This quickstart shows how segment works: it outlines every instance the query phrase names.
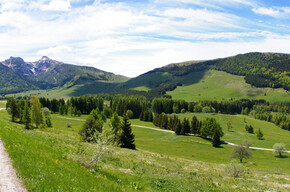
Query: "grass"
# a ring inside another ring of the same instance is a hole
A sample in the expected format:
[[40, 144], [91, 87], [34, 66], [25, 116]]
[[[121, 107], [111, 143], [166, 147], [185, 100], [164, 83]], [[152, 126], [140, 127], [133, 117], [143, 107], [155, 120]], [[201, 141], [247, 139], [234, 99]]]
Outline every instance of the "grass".
[[188, 101], [211, 100], [215, 100], [219, 101], [233, 99], [249, 98], [250, 99], [264, 99], [272, 103], [283, 103], [290, 102], [290, 95], [283, 89], [261, 88], [252, 87], [251, 85], [246, 83], [243, 76], [232, 75], [228, 73], [220, 71], [210, 70], [204, 73], [198, 72], [191, 73], [183, 78], [183, 86], [179, 87], [172, 91], [167, 92], [167, 94], [172, 96], [173, 99], [183, 99]]
[[[86, 116], [78, 117], [74, 120], [56, 115], [52, 115], [53, 128], [29, 130], [24, 130], [22, 125], [10, 122], [10, 118], [6, 111], [0, 111], [0, 138], [5, 144], [7, 150], [20, 177], [29, 191], [134, 191], [138, 190], [145, 191], [231, 191], [235, 190], [244, 191], [263, 191], [267, 190], [278, 191], [287, 191], [289, 187], [289, 158], [275, 158], [271, 152], [253, 151], [253, 157], [244, 164], [250, 171], [242, 178], [234, 178], [227, 176], [224, 170], [225, 165], [230, 161], [229, 156], [232, 147], [225, 145], [221, 148], [213, 148], [209, 142], [196, 137], [177, 136], [174, 134], [133, 127], [136, 142], [137, 150], [130, 150], [114, 147], [110, 147], [111, 152], [96, 166], [89, 168], [82, 165], [90, 160], [94, 145], [86, 143], [80, 143], [77, 132], [81, 127]], [[75, 158], [80, 148], [86, 151], [83, 159], [79, 162]], [[131, 123], [153, 127], [152, 123], [142, 122], [138, 120], [132, 120]], [[71, 128], [67, 127], [67, 123], [71, 123]], [[275, 171], [279, 169], [281, 173]]]

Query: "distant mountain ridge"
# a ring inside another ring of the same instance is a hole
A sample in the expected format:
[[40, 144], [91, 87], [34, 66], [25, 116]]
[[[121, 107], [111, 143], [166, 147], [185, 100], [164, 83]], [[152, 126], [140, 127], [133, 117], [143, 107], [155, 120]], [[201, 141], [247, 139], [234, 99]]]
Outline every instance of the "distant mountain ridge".
[[131, 79], [126, 77], [97, 69], [93, 67], [72, 65], [57, 61], [44, 56], [40, 60], [33, 62], [25, 62], [22, 58], [16, 57], [12, 57], [0, 63], [0, 94], [16, 93], [31, 90], [41, 89], [45, 90], [57, 87], [65, 89], [74, 89], [70, 96], [77, 95], [92, 94], [106, 92], [122, 92], [126, 91], [139, 92], [141, 91], [147, 95], [158, 96], [162, 96], [168, 91], [172, 91], [178, 86], [194, 84], [198, 80], [192, 76], [200, 72], [200, 78], [207, 70], [214, 70], [223, 71], [235, 75], [244, 76], [245, 82], [255, 87], [261, 87], [282, 88], [288, 91], [290, 90], [290, 54], [253, 52], [229, 57], [210, 60], [190, 61], [170, 64], [163, 67], [154, 69], [139, 76]]
[[[112, 73], [103, 71], [95, 68], [94, 67], [80, 66], [65, 63], [51, 59], [44, 55], [40, 60], [33, 62], [25, 62], [22, 58], [18, 57], [11, 57], [0, 63], [0, 73], [2, 77], [0, 77], [0, 93], [4, 94], [20, 92], [35, 89], [49, 89], [55, 87], [61, 87], [67, 84], [71, 86], [75, 85], [79, 83], [85, 83], [97, 81], [114, 82], [122, 82], [127, 80], [128, 78], [120, 75], [116, 75]], [[14, 77], [14, 81], [11, 82], [11, 79], [7, 76]], [[10, 82], [7, 81], [10, 79]]]

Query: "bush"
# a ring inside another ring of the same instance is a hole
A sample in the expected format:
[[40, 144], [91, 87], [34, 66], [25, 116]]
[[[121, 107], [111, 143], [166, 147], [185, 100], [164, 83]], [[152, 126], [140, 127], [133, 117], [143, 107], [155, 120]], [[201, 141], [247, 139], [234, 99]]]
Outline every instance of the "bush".
[[226, 165], [225, 169], [225, 173], [230, 176], [233, 177], [242, 177], [245, 173], [245, 169], [243, 165], [239, 163], [235, 160], [233, 160], [229, 163], [231, 164]]
[[69, 123], [67, 123], [67, 128], [71, 128], [71, 124]]

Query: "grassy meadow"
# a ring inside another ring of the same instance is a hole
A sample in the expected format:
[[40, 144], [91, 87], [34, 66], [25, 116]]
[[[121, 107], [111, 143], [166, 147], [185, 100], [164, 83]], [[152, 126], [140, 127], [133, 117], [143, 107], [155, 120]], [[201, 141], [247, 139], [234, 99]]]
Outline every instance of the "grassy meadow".
[[195, 72], [191, 73], [183, 78], [183, 86], [177, 87], [175, 90], [167, 92], [167, 94], [172, 96], [173, 99], [183, 99], [189, 101], [212, 100], [223, 101], [221, 100], [238, 99], [246, 98], [253, 99], [264, 99], [272, 103], [281, 103], [290, 102], [290, 94], [283, 89], [261, 88], [252, 87], [251, 85], [246, 83], [243, 76], [232, 75], [228, 73], [220, 71], [210, 70], [203, 73], [199, 72]]
[[[33, 191], [133, 191], [137, 190], [144, 191], [229, 191], [236, 189], [243, 191], [263, 190], [284, 191], [289, 190], [289, 181], [290, 175], [289, 158], [277, 158], [272, 152], [252, 150], [253, 156], [244, 163], [248, 173], [241, 178], [229, 177], [224, 170], [225, 166], [231, 161], [230, 157], [232, 146], [224, 145], [220, 148], [213, 148], [210, 142], [197, 137], [189, 136], [176, 136], [175, 134], [131, 126], [135, 135], [136, 150], [123, 149], [111, 146], [108, 153], [103, 160], [93, 167], [86, 167], [92, 156], [94, 149], [94, 145], [81, 142], [78, 133], [84, 122], [86, 116], [76, 117], [52, 115], [53, 128], [27, 130], [23, 129], [23, 125], [10, 122], [10, 118], [6, 111], [0, 111], [0, 138], [5, 144], [7, 150], [13, 160], [13, 164], [28, 190]], [[232, 123], [235, 137], [226, 132], [225, 140], [238, 141], [240, 131], [238, 127], [239, 119], [233, 119]], [[280, 139], [268, 137], [265, 129], [265, 143], [257, 146], [266, 147]], [[131, 120], [132, 125], [139, 125], [154, 127], [152, 123]], [[260, 126], [268, 125], [267, 122], [252, 119], [254, 128]], [[221, 123], [226, 122], [228, 117], [221, 115], [218, 119]], [[285, 143], [289, 146], [286, 138], [290, 133], [285, 133]], [[279, 130], [274, 128], [272, 132], [283, 133]], [[206, 114], [200, 114], [199, 118], [205, 118]], [[193, 114], [183, 114], [179, 116], [190, 116]], [[80, 157], [79, 151], [84, 151]], [[247, 121], [252, 120], [247, 117]]]

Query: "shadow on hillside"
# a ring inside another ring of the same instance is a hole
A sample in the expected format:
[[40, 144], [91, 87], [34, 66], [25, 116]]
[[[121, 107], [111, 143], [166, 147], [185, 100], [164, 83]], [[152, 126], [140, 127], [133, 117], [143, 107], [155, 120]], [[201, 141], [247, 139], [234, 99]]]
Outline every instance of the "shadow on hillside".
[[117, 85], [121, 84], [119, 83], [114, 83], [96, 82], [91, 82], [91, 83], [79, 85], [77, 85], [71, 88], [75, 88], [74, 89], [70, 94], [69, 92], [69, 96], [80, 96], [88, 94], [93, 94], [109, 92], [114, 92], [115, 89]]
[[183, 86], [186, 86], [198, 83], [200, 82], [203, 83], [205, 82], [201, 81], [204, 77], [206, 72], [206, 70], [204, 70], [202, 71], [192, 72], [187, 74], [183, 76], [175, 76], [176, 81], [183, 84]]

